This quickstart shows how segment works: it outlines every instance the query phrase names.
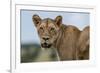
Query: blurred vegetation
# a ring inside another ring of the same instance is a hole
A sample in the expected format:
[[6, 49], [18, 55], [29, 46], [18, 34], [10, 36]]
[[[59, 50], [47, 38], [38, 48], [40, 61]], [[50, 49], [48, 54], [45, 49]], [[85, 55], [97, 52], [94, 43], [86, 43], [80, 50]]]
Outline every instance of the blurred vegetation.
[[40, 62], [53, 61], [57, 61], [57, 59], [55, 51], [52, 49], [50, 49], [42, 50], [39, 44], [31, 44], [27, 43], [29, 44], [21, 44], [21, 63], [35, 62]]

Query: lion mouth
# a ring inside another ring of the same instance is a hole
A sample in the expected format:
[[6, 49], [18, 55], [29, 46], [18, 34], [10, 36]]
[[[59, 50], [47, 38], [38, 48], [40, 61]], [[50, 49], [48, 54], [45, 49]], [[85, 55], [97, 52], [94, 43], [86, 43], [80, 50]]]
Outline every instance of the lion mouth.
[[40, 45], [44, 48], [50, 48], [51, 46], [51, 44], [45, 43], [44, 43]]

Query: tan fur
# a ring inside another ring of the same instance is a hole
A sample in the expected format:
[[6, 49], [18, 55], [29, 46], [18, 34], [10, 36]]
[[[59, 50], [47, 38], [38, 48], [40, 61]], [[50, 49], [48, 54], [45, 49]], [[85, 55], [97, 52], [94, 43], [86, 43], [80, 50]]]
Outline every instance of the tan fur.
[[60, 60], [72, 60], [76, 59], [76, 50], [77, 52], [76, 48], [76, 44], [79, 37], [80, 32], [76, 27], [72, 26], [68, 26], [62, 25], [62, 30], [60, 30], [59, 37], [58, 35], [57, 41], [56, 41], [54, 46], [58, 49], [60, 58], [62, 59]]
[[77, 47], [78, 53], [78, 59], [89, 59], [89, 48], [90, 44], [89, 46], [90, 41], [89, 37], [90, 38], [89, 34], [90, 36], [89, 30], [90, 32], [90, 30], [89, 26], [88, 26], [84, 28], [80, 35], [80, 37], [78, 41], [78, 49]]
[[[86, 45], [89, 45], [89, 38], [86, 37], [90, 36], [88, 35], [90, 34], [86, 32], [89, 32], [88, 28], [84, 29], [82, 33], [77, 27], [71, 25], [65, 26], [67, 25], [62, 24], [62, 18], [61, 16], [57, 16], [54, 20], [49, 18], [43, 19], [42, 19], [37, 15], [33, 15], [33, 21], [35, 25], [37, 28], [38, 33], [41, 41], [41, 46], [47, 48], [52, 48], [52, 47], [56, 49], [59, 55], [61, 61], [62, 60], [73, 60], [80, 59], [79, 56], [81, 55], [85, 57], [82, 59], [87, 59], [88, 54], [85, 54], [79, 50], [86, 50], [87, 46], [86, 48]], [[85, 39], [85, 38], [88, 38], [86, 40]], [[81, 49], [79, 48], [82, 47]], [[83, 41], [85, 42], [82, 42]]]

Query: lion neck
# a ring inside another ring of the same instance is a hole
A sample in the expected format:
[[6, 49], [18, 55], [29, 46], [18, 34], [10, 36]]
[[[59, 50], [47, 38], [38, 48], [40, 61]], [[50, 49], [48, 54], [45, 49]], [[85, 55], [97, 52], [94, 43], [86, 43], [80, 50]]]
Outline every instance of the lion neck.
[[57, 38], [54, 43], [53, 47], [57, 49], [59, 49], [59, 48], [62, 43], [64, 36], [64, 30], [65, 30], [67, 26], [63, 24], [62, 24], [60, 28], [59, 32], [57, 36]]
[[67, 26], [62, 24], [59, 31], [57, 38], [54, 43], [53, 48], [54, 48], [57, 55], [58, 60], [62, 59], [60, 57], [60, 53], [59, 55], [60, 51], [61, 48], [60, 48], [62, 45], [63, 44], [64, 32], [67, 27]]

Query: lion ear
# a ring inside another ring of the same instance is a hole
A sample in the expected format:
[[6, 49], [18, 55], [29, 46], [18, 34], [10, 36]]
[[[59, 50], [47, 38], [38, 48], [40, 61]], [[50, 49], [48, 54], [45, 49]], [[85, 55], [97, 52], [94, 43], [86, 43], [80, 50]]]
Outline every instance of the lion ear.
[[41, 21], [41, 19], [38, 15], [34, 14], [36, 15], [33, 15], [32, 19], [36, 27], [37, 26], [38, 26]]
[[55, 19], [55, 22], [59, 27], [62, 23], [62, 16], [57, 16]]

